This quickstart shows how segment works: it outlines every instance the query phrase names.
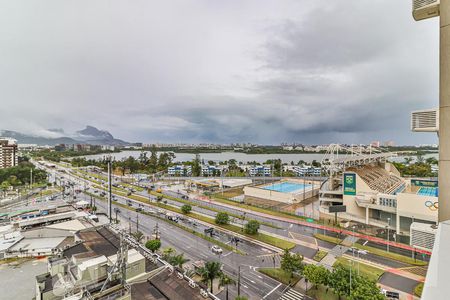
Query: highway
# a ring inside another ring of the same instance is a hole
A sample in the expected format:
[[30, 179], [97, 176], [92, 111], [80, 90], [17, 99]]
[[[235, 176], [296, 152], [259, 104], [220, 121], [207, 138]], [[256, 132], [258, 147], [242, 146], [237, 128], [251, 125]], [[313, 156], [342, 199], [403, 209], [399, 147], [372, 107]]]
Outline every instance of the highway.
[[[265, 299], [279, 299], [281, 293], [285, 286], [274, 280], [255, 270], [256, 267], [273, 267], [273, 261], [262, 258], [258, 258], [258, 256], [274, 253], [272, 251], [247, 242], [239, 243], [238, 249], [245, 252], [248, 255], [243, 256], [233, 252], [225, 250], [222, 255], [216, 255], [210, 250], [213, 244], [201, 238], [191, 234], [158, 218], [143, 214], [124, 208], [113, 203], [113, 209], [117, 207], [120, 211], [118, 218], [123, 227], [128, 229], [131, 221], [131, 231], [135, 232], [137, 228], [137, 217], [139, 214], [139, 230], [143, 232], [145, 236], [150, 237], [157, 223], [161, 234], [162, 248], [172, 247], [179, 253], [184, 253], [186, 258], [190, 259], [190, 261], [197, 261], [201, 260], [206, 261], [220, 261], [224, 267], [224, 271], [237, 280], [237, 274], [238, 266], [242, 264], [241, 271], [241, 294], [249, 297], [249, 299], [260, 299], [267, 296]], [[98, 211], [106, 213], [107, 209], [107, 202], [97, 199], [96, 204]], [[237, 286], [229, 286], [231, 298], [237, 296]], [[84, 195], [76, 197], [90, 202], [90, 196]], [[220, 235], [219, 240], [226, 242], [227, 237]]]

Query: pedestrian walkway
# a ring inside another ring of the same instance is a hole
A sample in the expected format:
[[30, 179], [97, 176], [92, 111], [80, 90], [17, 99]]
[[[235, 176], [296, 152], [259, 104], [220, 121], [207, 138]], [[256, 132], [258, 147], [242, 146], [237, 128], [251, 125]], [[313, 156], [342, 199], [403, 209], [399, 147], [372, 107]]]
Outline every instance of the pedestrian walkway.
[[323, 258], [319, 264], [331, 270], [337, 258], [343, 256], [350, 248], [349, 246], [353, 244], [358, 238], [351, 236], [347, 236], [340, 245], [337, 245], [329, 251], [327, 255]]
[[301, 300], [305, 299], [305, 296], [299, 292], [294, 290], [294, 289], [289, 288], [280, 298], [280, 300]]

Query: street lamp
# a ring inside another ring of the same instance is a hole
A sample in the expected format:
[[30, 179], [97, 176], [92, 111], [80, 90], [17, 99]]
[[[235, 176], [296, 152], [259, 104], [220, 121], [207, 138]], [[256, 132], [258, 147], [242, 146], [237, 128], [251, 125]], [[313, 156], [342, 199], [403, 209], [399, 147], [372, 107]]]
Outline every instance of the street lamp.
[[390, 238], [389, 236], [390, 222], [391, 218], [387, 218], [388, 222], [387, 231], [387, 252], [389, 252], [389, 242]]
[[238, 288], [238, 298], [240, 295], [240, 284], [241, 270], [241, 266], [243, 266], [252, 267], [252, 266], [244, 264], [240, 264], [239, 266], [238, 264], [238, 278], [237, 282]]

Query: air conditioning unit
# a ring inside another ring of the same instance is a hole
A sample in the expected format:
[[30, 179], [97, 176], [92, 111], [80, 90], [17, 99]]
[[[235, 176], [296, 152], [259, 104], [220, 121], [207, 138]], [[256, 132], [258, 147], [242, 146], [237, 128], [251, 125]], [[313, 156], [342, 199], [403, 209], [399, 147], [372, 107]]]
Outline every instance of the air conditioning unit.
[[440, 0], [414, 0], [412, 1], [413, 7], [413, 16], [414, 20], [418, 21], [421, 20], [434, 17], [439, 16]]
[[411, 130], [414, 132], [439, 132], [439, 109], [428, 109], [426, 110], [413, 111], [411, 114]]

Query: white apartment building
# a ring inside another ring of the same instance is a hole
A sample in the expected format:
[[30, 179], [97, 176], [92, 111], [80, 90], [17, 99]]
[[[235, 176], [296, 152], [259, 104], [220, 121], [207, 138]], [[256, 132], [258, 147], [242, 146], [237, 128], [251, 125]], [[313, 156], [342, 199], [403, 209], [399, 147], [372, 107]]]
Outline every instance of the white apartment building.
[[259, 166], [254, 166], [250, 167], [249, 171], [249, 175], [252, 176], [270, 176], [271, 174], [271, 168], [270, 166], [258, 165]]
[[188, 165], [176, 165], [168, 168], [168, 175], [171, 176], [191, 176], [192, 174], [192, 167]]
[[320, 176], [321, 174], [321, 168], [319, 167], [315, 167], [308, 165], [304, 165], [306, 166], [295, 166], [294, 165], [293, 170], [297, 177], [309, 176]]
[[223, 170], [223, 167], [219, 166], [209, 165], [202, 165], [201, 170], [201, 175], [204, 176], [220, 176]]

